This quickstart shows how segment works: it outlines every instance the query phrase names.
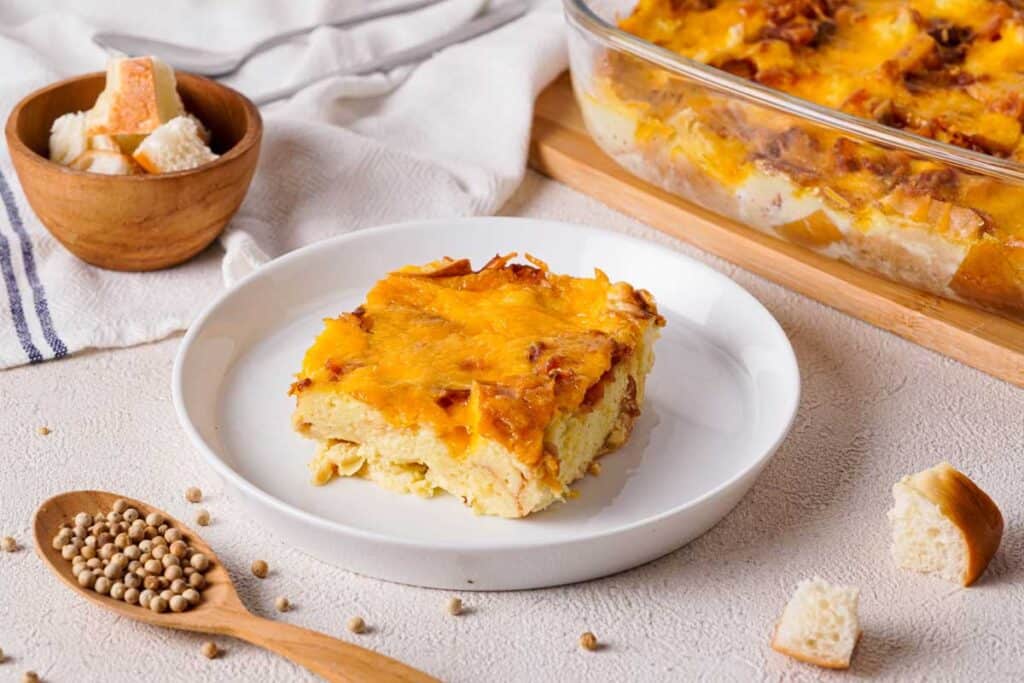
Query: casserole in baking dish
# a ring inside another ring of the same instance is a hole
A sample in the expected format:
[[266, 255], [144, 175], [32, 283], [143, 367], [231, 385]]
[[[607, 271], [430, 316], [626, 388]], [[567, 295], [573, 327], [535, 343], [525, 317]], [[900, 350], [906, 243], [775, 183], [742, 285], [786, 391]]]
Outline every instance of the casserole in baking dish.
[[566, 0], [573, 84], [587, 127], [599, 145], [629, 171], [679, 196], [778, 237], [926, 291], [1024, 318], [1024, 141], [1024, 17], [1004, 1], [979, 0]]

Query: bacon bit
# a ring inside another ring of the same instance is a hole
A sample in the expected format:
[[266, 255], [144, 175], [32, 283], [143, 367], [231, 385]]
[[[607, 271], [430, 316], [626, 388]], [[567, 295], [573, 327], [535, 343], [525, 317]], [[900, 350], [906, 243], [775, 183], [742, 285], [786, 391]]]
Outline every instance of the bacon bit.
[[505, 267], [506, 272], [509, 272], [514, 280], [533, 284], [537, 284], [547, 281], [546, 272], [539, 268], [522, 264], [511, 264]]
[[370, 333], [373, 329], [373, 319], [369, 317], [364, 306], [360, 305], [349, 314], [357, 319], [360, 329], [365, 332]]
[[833, 18], [837, 9], [844, 3], [840, 0], [785, 0], [781, 2], [768, 4], [767, 15], [768, 24], [761, 32], [761, 38], [781, 40], [795, 47], [818, 47], [835, 33], [836, 25]]
[[325, 363], [325, 368], [329, 374], [331, 381], [336, 381], [346, 374], [353, 370], [363, 366], [363, 363], [350, 361], [340, 363], [332, 358], [329, 358]]
[[288, 394], [290, 396], [297, 395], [307, 388], [312, 385], [312, 379], [307, 377], [293, 383], [290, 387]]
[[549, 348], [547, 343], [543, 341], [538, 341], [531, 344], [528, 351], [528, 358], [531, 363], [535, 362], [545, 350]]
[[549, 268], [548, 264], [544, 261], [532, 255], [532, 254], [527, 253], [523, 255], [527, 261], [544, 272], [548, 272]]
[[445, 257], [440, 260], [417, 268], [403, 269], [395, 272], [394, 275], [433, 278], [441, 278], [463, 276], [473, 273], [470, 260], [466, 258], [456, 259]]
[[471, 393], [469, 389], [457, 388], [446, 388], [442, 393], [435, 401], [438, 406], [447, 411], [453, 406], [457, 404], [466, 404], [470, 397]]
[[593, 409], [604, 397], [606, 387], [610, 382], [614, 373], [614, 367], [611, 367], [593, 384], [587, 389], [581, 402], [580, 409], [584, 411]]
[[748, 80], [756, 80], [758, 69], [754, 61], [748, 58], [742, 59], [730, 59], [718, 65], [718, 68], [732, 74]]
[[489, 260], [478, 272], [493, 269], [499, 269], [504, 268], [509, 261], [517, 256], [518, 252], [511, 252], [505, 255], [496, 255]]

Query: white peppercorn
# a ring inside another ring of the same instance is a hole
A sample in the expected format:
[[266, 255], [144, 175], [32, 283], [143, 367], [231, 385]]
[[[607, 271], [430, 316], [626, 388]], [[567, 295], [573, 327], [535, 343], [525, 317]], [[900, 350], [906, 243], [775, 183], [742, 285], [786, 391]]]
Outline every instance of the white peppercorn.
[[123, 599], [126, 603], [131, 604], [138, 604], [140, 597], [140, 593], [136, 587], [128, 587], [124, 592]]
[[38, 674], [34, 671], [26, 671], [22, 677], [22, 683], [39, 683], [40, 680]]
[[196, 590], [191, 588], [187, 588], [180, 594], [193, 606], [198, 605], [201, 599], [200, 593]]
[[138, 604], [144, 608], [148, 608], [153, 598], [157, 597], [157, 595], [154, 591], [149, 589], [144, 589], [139, 595], [138, 600]]
[[119, 514], [124, 513], [128, 506], [127, 500], [122, 499], [118, 499], [113, 502], [112, 508], [112, 512]]
[[186, 581], [180, 578], [178, 578], [171, 581], [170, 589], [174, 594], [179, 595], [183, 594], [188, 589], [188, 585]]
[[84, 512], [80, 512], [75, 516], [74, 521], [76, 527], [85, 527], [89, 526], [93, 523], [92, 518], [89, 514]]
[[210, 515], [209, 511], [205, 509], [202, 509], [197, 512], [196, 519], [196, 523], [201, 526], [206, 526], [210, 524]]
[[172, 566], [180, 566], [180, 561], [178, 557], [168, 552], [163, 554], [161, 558], [161, 562], [166, 569]]
[[93, 588], [96, 592], [102, 595], [108, 594], [112, 585], [111, 581], [105, 576], [100, 576], [95, 581]]
[[73, 544], [66, 544], [61, 550], [62, 557], [67, 560], [71, 559], [77, 555], [79, 551]]
[[173, 596], [174, 598], [174, 593], [168, 589], [160, 591], [159, 596], [168, 602]]
[[163, 536], [166, 541], [170, 544], [182, 540], [182, 534], [180, 530], [176, 528], [170, 528], [165, 531]]
[[254, 576], [261, 579], [265, 578], [267, 576], [269, 569], [268, 564], [263, 560], [257, 560], [252, 563], [251, 570]]
[[[209, 568], [210, 562], [204, 553], [196, 553], [190, 558], [189, 562], [192, 568], [199, 571], [205, 571]], [[253, 572], [258, 576], [260, 575], [256, 573], [256, 566], [254, 563], [253, 568]], [[264, 570], [264, 576], [267, 574]]]
[[196, 572], [190, 576], [188, 580], [189, 586], [195, 589], [200, 590], [206, 586], [206, 580], [203, 574]]
[[287, 598], [283, 596], [279, 596], [275, 601], [275, 608], [280, 612], [285, 612], [289, 611], [291, 606], [290, 602]]
[[130, 573], [125, 576], [123, 580], [124, 584], [129, 588], [138, 589], [142, 584], [142, 579], [138, 576], [133, 573]]
[[176, 565], [170, 565], [165, 568], [163, 575], [166, 578], [171, 581], [180, 580], [183, 575], [183, 572], [180, 566]]
[[174, 595], [169, 601], [170, 609], [174, 612], [184, 612], [189, 606], [188, 602], [182, 595]]
[[161, 560], [169, 551], [163, 546], [158, 545], [152, 548], [151, 554], [154, 559]]
[[144, 568], [147, 574], [154, 575], [162, 573], [163, 569], [163, 565], [158, 559], [152, 558], [144, 563]]
[[15, 552], [18, 548], [16, 540], [11, 536], [4, 536], [0, 541], [0, 550], [3, 550], [5, 552]]
[[452, 597], [447, 604], [447, 610], [451, 615], [456, 616], [462, 614], [463, 608], [463, 604], [461, 599], [457, 597]]
[[168, 607], [167, 599], [158, 595], [149, 600], [149, 609], [156, 613], [162, 613], [166, 611]]
[[111, 585], [109, 593], [111, 597], [117, 600], [121, 600], [123, 599], [126, 588], [125, 584], [119, 581], [117, 581]]
[[133, 508], [127, 508], [122, 514], [124, 520], [130, 523], [133, 523], [139, 520], [140, 513], [137, 509]]
[[169, 547], [169, 551], [179, 559], [185, 557], [188, 551], [188, 546], [183, 540], [175, 540]]
[[185, 493], [185, 497], [188, 502], [193, 503], [197, 503], [201, 501], [202, 497], [202, 491], [197, 487], [192, 486], [186, 489]]
[[85, 588], [92, 588], [96, 580], [92, 572], [93, 571], [82, 571], [78, 574], [77, 578], [79, 585]]
[[364, 619], [358, 616], [354, 616], [349, 619], [346, 626], [349, 631], [353, 633], [360, 634], [365, 632], [366, 625]]
[[164, 523], [164, 519], [163, 515], [158, 512], [150, 512], [145, 518], [146, 524], [151, 527], [157, 527]]
[[208, 641], [202, 645], [201, 652], [203, 656], [209, 659], [212, 659], [218, 656], [219, 650], [215, 643]]

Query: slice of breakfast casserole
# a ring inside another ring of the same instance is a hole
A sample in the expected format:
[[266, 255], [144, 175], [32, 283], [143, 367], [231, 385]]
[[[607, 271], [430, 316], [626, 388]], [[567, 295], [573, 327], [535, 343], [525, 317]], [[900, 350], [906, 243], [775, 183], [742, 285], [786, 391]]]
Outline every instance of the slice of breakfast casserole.
[[595, 458], [622, 445], [629, 436], [644, 396], [645, 378], [653, 363], [652, 345], [664, 323], [650, 294], [624, 283], [613, 283], [599, 270], [592, 279], [552, 274], [544, 263], [527, 255], [530, 265], [510, 262], [515, 254], [496, 257], [475, 272], [468, 259], [449, 259], [400, 269], [378, 282], [358, 309], [325, 321], [325, 328], [308, 351], [290, 393], [296, 397], [295, 429], [319, 444], [311, 466], [315, 483], [322, 484], [337, 476], [361, 476], [395, 490], [429, 496], [443, 489], [479, 513], [521, 518], [567, 496], [571, 483], [582, 476]]

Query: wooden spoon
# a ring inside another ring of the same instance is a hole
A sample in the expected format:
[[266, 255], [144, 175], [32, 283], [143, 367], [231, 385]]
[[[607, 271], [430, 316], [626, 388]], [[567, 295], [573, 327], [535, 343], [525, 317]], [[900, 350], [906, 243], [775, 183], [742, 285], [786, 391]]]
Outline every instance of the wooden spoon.
[[[275, 652], [331, 681], [352, 683], [369, 681], [417, 683], [436, 682], [434, 678], [390, 658], [344, 641], [304, 628], [256, 616], [243, 606], [226, 569], [210, 548], [195, 532], [162, 510], [128, 497], [101, 491], [74, 491], [58, 495], [44, 502], [35, 513], [33, 531], [37, 553], [63, 582], [91, 602], [125, 617], [154, 625], [190, 631], [232, 636]], [[184, 612], [155, 613], [146, 608], [116, 600], [80, 586], [71, 572], [72, 566], [51, 543], [63, 523], [70, 523], [78, 512], [110, 511], [119, 497], [144, 515], [157, 511], [182, 532], [188, 542], [211, 560], [212, 566], [205, 576], [207, 581], [200, 604]]]

